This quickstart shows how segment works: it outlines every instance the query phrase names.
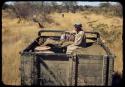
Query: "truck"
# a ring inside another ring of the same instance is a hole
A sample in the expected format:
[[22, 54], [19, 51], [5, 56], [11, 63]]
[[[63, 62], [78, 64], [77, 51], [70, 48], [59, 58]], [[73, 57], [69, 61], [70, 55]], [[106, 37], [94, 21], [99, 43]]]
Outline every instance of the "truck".
[[66, 54], [66, 47], [59, 47], [61, 46], [57, 43], [51, 47], [51, 51], [54, 51], [52, 52], [45, 52], [39, 51], [41, 52], [35, 51], [35, 48], [40, 46], [46, 42], [47, 38], [49, 38], [53, 39], [58, 42], [59, 41], [60, 41], [61, 34], [68, 33], [64, 30], [57, 29], [59, 30], [51, 29], [43, 29], [38, 32], [38, 37], [31, 43], [25, 48], [21, 51], [20, 50], [21, 66], [20, 64], [21, 85], [31, 85], [50, 86], [111, 86], [112, 84], [112, 78], [114, 70], [114, 59], [115, 57], [110, 50], [102, 41], [98, 32], [86, 32], [85, 30], [86, 40], [86, 47], [84, 47], [80, 49], [77, 50], [71, 54]]

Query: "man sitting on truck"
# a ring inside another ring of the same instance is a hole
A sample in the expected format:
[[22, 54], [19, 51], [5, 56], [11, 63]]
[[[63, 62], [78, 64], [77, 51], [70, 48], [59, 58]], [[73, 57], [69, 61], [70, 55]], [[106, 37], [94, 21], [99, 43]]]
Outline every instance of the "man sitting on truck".
[[[61, 43], [60, 44], [62, 48], [66, 48], [65, 47], [67, 48], [67, 52], [65, 53], [69, 54], [74, 50], [81, 47], [85, 47], [86, 45], [86, 38], [85, 33], [82, 28], [82, 24], [78, 23], [77, 22], [74, 26], [75, 28], [75, 32], [77, 33], [73, 34], [70, 33], [69, 35], [69, 32], [64, 32], [66, 33], [62, 34], [60, 39]], [[45, 45], [49, 46], [46, 44], [56, 44], [56, 41], [51, 39], [47, 39], [45, 43], [44, 41], [44, 45]], [[50, 46], [52, 47], [55, 45]], [[57, 42], [58, 44], [60, 43], [58, 42]], [[74, 34], [74, 39], [73, 37]]]
[[67, 48], [67, 52], [65, 53], [69, 54], [74, 50], [80, 47], [85, 47], [86, 45], [86, 38], [85, 33], [82, 28], [82, 24], [78, 23], [77, 23], [73, 26], [76, 28], [74, 28], [76, 32], [75, 37], [74, 43], [68, 46]]

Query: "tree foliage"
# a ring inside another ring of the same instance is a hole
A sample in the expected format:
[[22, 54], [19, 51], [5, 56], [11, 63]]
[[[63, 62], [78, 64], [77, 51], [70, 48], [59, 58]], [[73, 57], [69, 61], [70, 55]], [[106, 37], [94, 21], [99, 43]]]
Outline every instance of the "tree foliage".
[[12, 9], [15, 14], [17, 18], [22, 19], [29, 19], [33, 17], [34, 15], [38, 16], [42, 16], [42, 18], [47, 19], [47, 18], [50, 13], [57, 12], [61, 13], [62, 12], [70, 12], [74, 13], [82, 11], [88, 11], [89, 13], [93, 12], [93, 13], [106, 15], [113, 16], [117, 16], [122, 17], [123, 15], [122, 5], [119, 3], [113, 5], [107, 2], [106, 3], [102, 3], [98, 6], [91, 6], [87, 5], [83, 6], [82, 5], [78, 5], [77, 1], [64, 1], [60, 2], [62, 4], [58, 4], [60, 3], [52, 1], [51, 2], [43, 1], [37, 2], [31, 1], [27, 1], [29, 2], [15, 2], [13, 3], [15, 4], [11, 5], [5, 3], [2, 8], [4, 10], [8, 9]]

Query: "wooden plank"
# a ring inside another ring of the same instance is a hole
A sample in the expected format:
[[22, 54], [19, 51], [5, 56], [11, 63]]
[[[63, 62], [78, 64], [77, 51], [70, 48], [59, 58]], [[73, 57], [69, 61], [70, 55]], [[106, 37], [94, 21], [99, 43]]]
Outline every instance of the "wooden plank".
[[41, 60], [40, 67], [40, 74], [41, 72], [40, 76], [40, 80], [41, 78], [40, 84], [44, 86], [47, 85], [45, 86], [50, 85], [54, 85], [52, 86], [56, 85], [60, 86], [63, 85], [64, 86], [69, 85], [70, 79], [69, 78], [71, 77], [69, 73], [70, 71], [69, 67], [70, 69], [70, 62], [68, 61], [57, 61], [43, 60], [42, 62]]
[[83, 86], [92, 85], [99, 85], [97, 86], [102, 85], [104, 84], [102, 82], [103, 78], [103, 73], [102, 75], [103, 71], [103, 56], [101, 55], [93, 55], [95, 56], [89, 55], [77, 55], [79, 64], [78, 65], [78, 80], [79, 78], [78, 82], [78, 86], [80, 86], [85, 85]]
[[27, 56], [21, 56], [21, 84], [24, 85], [31, 85], [32, 84], [32, 80], [33, 80], [31, 77], [32, 73], [33, 61], [33, 57], [35, 56], [29, 56], [31, 55]]

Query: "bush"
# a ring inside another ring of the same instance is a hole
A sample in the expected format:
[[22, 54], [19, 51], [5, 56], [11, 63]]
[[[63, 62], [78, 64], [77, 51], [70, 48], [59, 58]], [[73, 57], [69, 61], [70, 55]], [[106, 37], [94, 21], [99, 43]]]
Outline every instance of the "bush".
[[16, 15], [17, 18], [22, 19], [30, 19], [28, 18], [32, 17], [33, 13], [34, 13], [32, 7], [30, 3], [15, 3], [13, 7], [13, 10]]
[[90, 25], [92, 26], [94, 32], [99, 32], [102, 38], [106, 38], [105, 39], [108, 43], [112, 43], [118, 39], [119, 37], [120, 39], [121, 31], [117, 30], [109, 31], [111, 32], [105, 31], [108, 29], [105, 29], [109, 27], [108, 26], [107, 24], [99, 24], [95, 26]]
[[110, 31], [112, 32], [105, 31], [108, 29], [105, 29], [109, 27], [108, 26], [107, 24], [99, 24], [93, 27], [92, 25], [93, 29], [94, 32], [99, 32], [102, 38], [105, 38], [106, 41], [110, 43], [111, 43], [115, 40], [114, 33], [115, 32]]

